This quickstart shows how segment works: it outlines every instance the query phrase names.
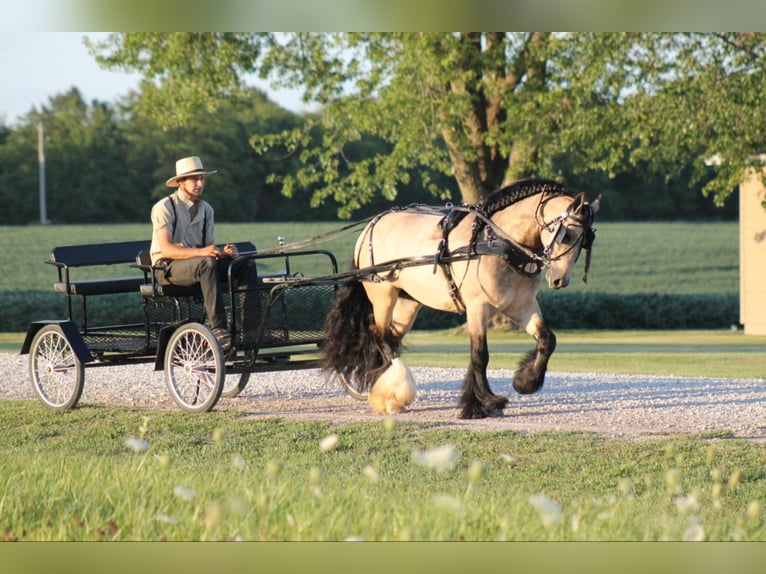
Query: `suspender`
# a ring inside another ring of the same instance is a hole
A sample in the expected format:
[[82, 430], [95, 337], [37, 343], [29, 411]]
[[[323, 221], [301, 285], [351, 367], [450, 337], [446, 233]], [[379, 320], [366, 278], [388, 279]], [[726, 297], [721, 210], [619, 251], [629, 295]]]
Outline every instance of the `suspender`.
[[[175, 203], [173, 200], [173, 193], [168, 198], [171, 208], [173, 212], [173, 224], [171, 236], [171, 242], [174, 237], [177, 225], [177, 213]], [[205, 210], [203, 204], [203, 216], [202, 247], [207, 245], [206, 239], [207, 223], [207, 210]]]

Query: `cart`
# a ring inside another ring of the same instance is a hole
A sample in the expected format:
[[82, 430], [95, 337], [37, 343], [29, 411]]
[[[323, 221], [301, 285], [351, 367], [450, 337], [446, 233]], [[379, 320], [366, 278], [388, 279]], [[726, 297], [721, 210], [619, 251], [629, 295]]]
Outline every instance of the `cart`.
[[[36, 397], [50, 409], [70, 409], [76, 406], [83, 392], [86, 370], [99, 367], [154, 362], [154, 370], [162, 370], [173, 401], [186, 412], [207, 412], [214, 408], [220, 397], [234, 397], [245, 388], [253, 372], [315, 368], [320, 366], [324, 319], [334, 303], [335, 293], [345, 277], [339, 274], [335, 255], [320, 248], [285, 252], [276, 248], [260, 254], [251, 242], [236, 243], [240, 255], [230, 260], [222, 288], [232, 339], [231, 346], [223, 349], [205, 322], [200, 286], [185, 287], [161, 285], [148, 256], [149, 241], [121, 242], [54, 247], [45, 263], [56, 267], [58, 277], [53, 289], [64, 296], [66, 318], [30, 322], [20, 354], [29, 354], [29, 375]], [[252, 265], [249, 284], [238, 283], [239, 268]], [[348, 392], [362, 399], [349, 385], [344, 384]], [[112, 316], [129, 318], [111, 322]], [[307, 275], [305, 269], [315, 270]]]

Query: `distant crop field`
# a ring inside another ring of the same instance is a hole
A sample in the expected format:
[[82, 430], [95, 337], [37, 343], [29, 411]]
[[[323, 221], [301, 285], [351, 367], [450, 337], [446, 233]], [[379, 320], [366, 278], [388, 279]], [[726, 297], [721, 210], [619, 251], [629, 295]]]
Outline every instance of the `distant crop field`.
[[[581, 282], [585, 256], [578, 261], [568, 292], [592, 292], [617, 294], [658, 293], [685, 295], [706, 294], [737, 294], [739, 289], [739, 244], [737, 223], [596, 223], [597, 236], [587, 285]], [[151, 229], [148, 224], [95, 225], [0, 227], [0, 290], [47, 290], [55, 278], [55, 268], [43, 264], [53, 247], [59, 245], [144, 239], [150, 239]], [[349, 222], [326, 222], [322, 223], [287, 223], [217, 224], [216, 242], [251, 241], [260, 249], [276, 247], [278, 236], [284, 236], [288, 243], [305, 240], [341, 228]], [[316, 246], [335, 253], [341, 272], [349, 267], [352, 248], [358, 231], [343, 233]], [[307, 268], [305, 274], [324, 273]], [[114, 269], [117, 275], [125, 270]]]

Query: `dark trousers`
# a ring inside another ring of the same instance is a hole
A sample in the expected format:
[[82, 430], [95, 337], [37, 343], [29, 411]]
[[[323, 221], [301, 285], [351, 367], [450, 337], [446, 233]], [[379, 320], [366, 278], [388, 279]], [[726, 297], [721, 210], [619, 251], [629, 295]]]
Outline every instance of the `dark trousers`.
[[222, 262], [213, 257], [194, 257], [194, 258], [174, 260], [164, 260], [165, 265], [163, 270], [158, 271], [158, 279], [160, 283], [181, 286], [190, 286], [198, 283], [200, 285], [206, 314], [210, 328], [227, 328], [227, 320], [220, 287], [221, 273], [218, 269]]

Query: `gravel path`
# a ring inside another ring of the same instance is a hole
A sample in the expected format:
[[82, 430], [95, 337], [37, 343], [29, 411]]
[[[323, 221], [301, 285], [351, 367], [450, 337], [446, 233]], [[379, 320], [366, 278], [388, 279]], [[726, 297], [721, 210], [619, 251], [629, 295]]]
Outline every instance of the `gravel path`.
[[[479, 420], [459, 420], [457, 407], [463, 373], [462, 369], [413, 367], [412, 371], [417, 382], [418, 397], [406, 412], [397, 416], [400, 420], [475, 430], [531, 432], [545, 430], [582, 430], [635, 440], [665, 436], [675, 433], [711, 433], [766, 442], [766, 379], [718, 379], [663, 376], [549, 372], [543, 390], [535, 395], [519, 396], [512, 388], [512, 370], [490, 370], [489, 375], [493, 391], [511, 398], [503, 416]], [[363, 403], [348, 397], [337, 383], [328, 382], [314, 369], [254, 374], [245, 390], [235, 399], [220, 399], [215, 410], [236, 409], [254, 418], [274, 418], [326, 420], [336, 424], [354, 421], [373, 421], [382, 419]], [[104, 404], [136, 407], [177, 409], [165, 387], [163, 374], [146, 365], [86, 368], [84, 392], [79, 405]], [[27, 356], [0, 352], [0, 399], [23, 399], [36, 400], [27, 376]]]

